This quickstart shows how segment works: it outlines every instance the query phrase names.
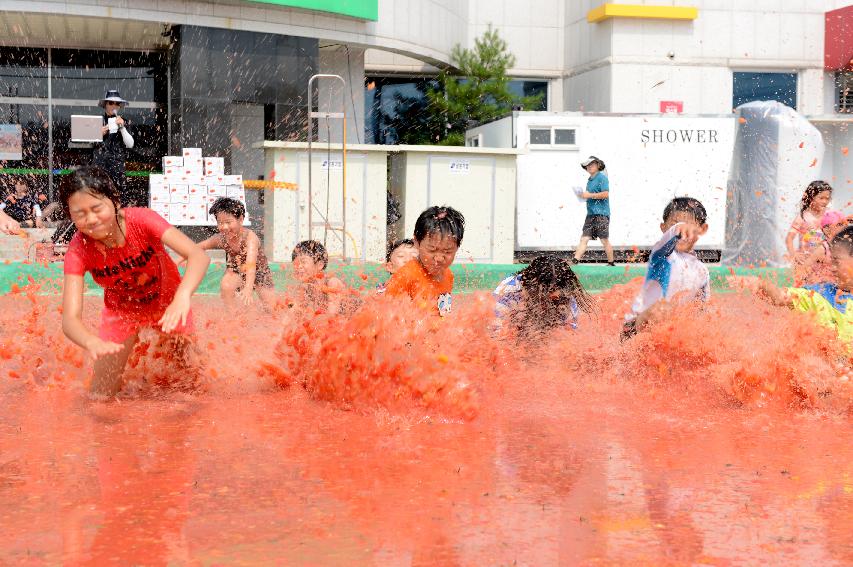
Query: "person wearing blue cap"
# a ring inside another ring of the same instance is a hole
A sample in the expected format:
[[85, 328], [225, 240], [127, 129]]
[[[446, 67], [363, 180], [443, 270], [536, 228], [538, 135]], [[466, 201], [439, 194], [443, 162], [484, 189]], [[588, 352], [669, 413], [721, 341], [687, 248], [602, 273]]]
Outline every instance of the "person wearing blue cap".
[[104, 111], [102, 133], [104, 142], [95, 148], [93, 160], [93, 164], [104, 169], [118, 189], [124, 206], [130, 206], [134, 204], [128, 194], [125, 181], [125, 173], [126, 151], [134, 147], [134, 140], [128, 129], [126, 121], [119, 115], [119, 111], [130, 103], [121, 97], [118, 90], [108, 90], [98, 104]]

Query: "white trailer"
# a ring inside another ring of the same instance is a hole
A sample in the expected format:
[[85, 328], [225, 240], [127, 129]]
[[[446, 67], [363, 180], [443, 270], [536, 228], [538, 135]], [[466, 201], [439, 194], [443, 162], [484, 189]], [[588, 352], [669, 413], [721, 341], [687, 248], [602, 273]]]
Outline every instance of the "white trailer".
[[[659, 239], [662, 212], [667, 202], [675, 196], [690, 196], [699, 199], [708, 211], [708, 232], [699, 242], [696, 248], [718, 251], [724, 248], [727, 183], [735, 140], [736, 116], [644, 115], [589, 114], [566, 112], [521, 112], [466, 131], [467, 146], [515, 148], [526, 151], [518, 155], [515, 251], [566, 251], [577, 246], [586, 212], [586, 203], [576, 197], [572, 188], [585, 186], [588, 175], [580, 166], [580, 161], [593, 154], [605, 162], [610, 184], [611, 225], [610, 240], [614, 247], [647, 249]], [[601, 245], [596, 240], [591, 247]]]

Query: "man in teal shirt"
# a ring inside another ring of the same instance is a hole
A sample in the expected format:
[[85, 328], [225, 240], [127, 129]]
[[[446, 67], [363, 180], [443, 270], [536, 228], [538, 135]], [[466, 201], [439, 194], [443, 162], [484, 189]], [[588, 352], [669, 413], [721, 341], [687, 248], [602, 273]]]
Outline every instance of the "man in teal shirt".
[[580, 194], [581, 198], [586, 199], [587, 213], [583, 227], [581, 239], [574, 253], [573, 263], [578, 264], [587, 248], [590, 239], [600, 239], [607, 255], [608, 265], [614, 266], [614, 255], [612, 246], [609, 241], [609, 224], [610, 218], [609, 195], [609, 180], [602, 172], [605, 168], [604, 162], [595, 156], [591, 156], [581, 163], [582, 168], [590, 174], [585, 191]]

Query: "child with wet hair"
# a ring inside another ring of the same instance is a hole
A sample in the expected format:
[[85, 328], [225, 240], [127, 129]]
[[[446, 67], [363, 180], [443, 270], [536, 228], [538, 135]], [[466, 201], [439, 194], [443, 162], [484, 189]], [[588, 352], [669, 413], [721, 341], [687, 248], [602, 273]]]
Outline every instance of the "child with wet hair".
[[849, 217], [838, 211], [827, 211], [821, 219], [820, 224], [824, 238], [808, 253], [799, 255], [793, 266], [794, 282], [796, 287], [809, 284], [834, 281], [835, 274], [830, 251], [830, 243], [837, 234], [849, 225]]
[[[185, 336], [193, 331], [191, 298], [206, 273], [210, 260], [201, 248], [152, 210], [145, 208], [123, 208], [120, 203], [120, 195], [106, 171], [96, 167], [82, 167], [65, 177], [60, 187], [60, 201], [78, 231], [71, 241], [64, 261], [62, 328], [66, 336], [89, 353], [95, 361], [93, 378], [90, 389], [93, 394], [112, 397], [120, 391], [123, 371], [142, 328], [151, 327], [165, 334], [175, 333]], [[84, 274], [88, 271], [105, 292], [99, 332], [93, 333], [83, 321]], [[183, 279], [166, 249], [166, 245], [187, 261], [187, 267]], [[186, 355], [187, 342], [170, 335], [169, 342]]]
[[274, 305], [276, 300], [272, 275], [268, 262], [257, 235], [243, 225], [245, 217], [245, 206], [238, 200], [231, 198], [217, 198], [208, 212], [216, 218], [219, 234], [200, 242], [199, 245], [203, 250], [224, 249], [226, 257], [226, 268], [220, 284], [220, 293], [223, 300], [229, 307], [233, 307], [235, 299], [239, 297], [240, 301], [247, 306], [253, 302], [253, 293], [257, 293], [263, 305], [269, 309]]
[[815, 247], [819, 246], [824, 237], [821, 231], [821, 220], [831, 200], [833, 189], [827, 182], [818, 180], [810, 183], [802, 195], [800, 211], [794, 220], [786, 237], [786, 247], [791, 261], [795, 261], [798, 251], [803, 250], [810, 252]]
[[[395, 241], [389, 248], [384, 267], [391, 276], [408, 263], [418, 257], [418, 252], [415, 243], [412, 239], [403, 239]], [[386, 292], [387, 282], [377, 284], [377, 294]]]
[[343, 296], [346, 290], [346, 286], [339, 278], [325, 274], [328, 263], [328, 254], [324, 245], [316, 240], [306, 240], [298, 243], [292, 251], [293, 275], [300, 284], [300, 289], [304, 305], [315, 310], [336, 313], [341, 311]]
[[693, 250], [698, 239], [708, 231], [706, 210], [698, 199], [687, 197], [676, 197], [669, 202], [663, 211], [663, 222], [660, 226], [663, 234], [660, 240], [652, 247], [645, 279], [641, 292], [636, 298], [623, 326], [622, 339], [630, 338], [652, 320], [660, 316], [663, 301], [675, 302], [690, 301], [707, 302], [710, 296], [710, 272], [698, 258]]
[[418, 252], [418, 260], [409, 262], [393, 274], [387, 285], [387, 296], [409, 296], [419, 307], [444, 317], [452, 311], [452, 292], [454, 277], [450, 269], [463, 238], [465, 225], [465, 218], [459, 211], [447, 206], [433, 206], [422, 212], [415, 223], [414, 242]]
[[502, 324], [508, 323], [509, 328], [516, 330], [520, 337], [541, 334], [556, 328], [567, 327], [577, 330], [579, 312], [591, 312], [594, 306], [592, 298], [588, 295], [568, 262], [552, 254], [546, 254], [535, 258], [526, 268], [504, 279], [495, 289], [496, 313]]
[[818, 324], [835, 330], [840, 340], [849, 346], [853, 345], [853, 272], [853, 227], [848, 226], [836, 234], [830, 244], [830, 251], [834, 268], [834, 281], [805, 285], [800, 287], [780, 288], [768, 280], [755, 277], [730, 277], [729, 282], [732, 287], [748, 290], [771, 303], [776, 305], [789, 307], [796, 310], [813, 314]]

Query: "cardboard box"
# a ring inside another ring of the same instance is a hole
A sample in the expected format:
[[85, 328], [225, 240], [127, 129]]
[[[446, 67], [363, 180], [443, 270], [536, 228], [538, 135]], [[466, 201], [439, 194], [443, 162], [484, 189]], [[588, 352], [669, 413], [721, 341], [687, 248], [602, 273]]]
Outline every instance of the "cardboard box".
[[186, 168], [186, 167], [181, 170], [182, 172], [182, 177], [189, 179], [199, 179], [203, 177], [203, 170], [201, 167], [197, 168]]
[[192, 158], [201, 158], [203, 157], [201, 148], [184, 148], [181, 155], [185, 158], [189, 157]]
[[189, 185], [187, 184], [174, 183], [169, 185], [169, 190], [170, 194], [189, 195]]
[[152, 185], [149, 189], [149, 199], [151, 203], [168, 203], [170, 199], [170, 189], [168, 185]]
[[244, 189], [242, 185], [226, 185], [226, 196], [232, 198], [245, 202], [245, 194]]
[[165, 171], [165, 167], [182, 167], [184, 164], [184, 158], [181, 156], [164, 156], [162, 159], [162, 166]]
[[173, 224], [182, 224], [186, 222], [187, 218], [188, 205], [184, 204], [173, 204], [175, 203], [169, 205], [169, 215], [168, 220]]
[[208, 203], [207, 188], [206, 186], [194, 186], [190, 186], [189, 203], [194, 204], [204, 204]]
[[187, 209], [186, 222], [191, 225], [203, 225], [208, 223], [208, 215], [207, 206], [204, 204], [190, 204]]
[[183, 166], [167, 166], [163, 168], [165, 179], [173, 179], [179, 177], [183, 174]]
[[170, 203], [176, 203], [187, 204], [190, 202], [190, 198], [189, 194], [180, 194], [172, 193], [170, 196]]
[[219, 197], [223, 197], [227, 196], [226, 186], [218, 184], [207, 184], [207, 194], [211, 203], [215, 198]]
[[165, 203], [155, 203], [151, 205], [151, 209], [160, 216], [168, 219], [169, 213], [169, 204]]
[[225, 185], [225, 177], [224, 173], [219, 175], [205, 175], [205, 182], [209, 185]]
[[206, 176], [220, 176], [224, 175], [224, 158], [220, 157], [203, 157], [204, 172]]
[[162, 185], [167, 183], [163, 174], [149, 174], [149, 184], [152, 185], [158, 185], [156, 184]]
[[224, 185], [243, 185], [243, 180], [242, 175], [224, 175]]
[[199, 157], [187, 157], [183, 159], [183, 168], [195, 168], [203, 170], [204, 162], [203, 158]]

